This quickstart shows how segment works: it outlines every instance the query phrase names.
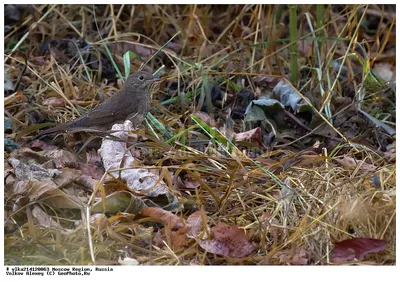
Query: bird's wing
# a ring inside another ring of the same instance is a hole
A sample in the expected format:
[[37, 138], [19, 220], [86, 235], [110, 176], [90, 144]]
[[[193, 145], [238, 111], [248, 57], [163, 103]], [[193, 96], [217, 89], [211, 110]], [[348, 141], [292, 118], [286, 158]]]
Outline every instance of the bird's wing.
[[126, 117], [122, 110], [116, 110], [118, 109], [108, 107], [108, 105], [104, 104], [100, 104], [90, 111], [84, 116], [72, 122], [71, 123], [71, 127], [80, 127], [101, 126], [105, 126], [117, 121], [124, 120]]

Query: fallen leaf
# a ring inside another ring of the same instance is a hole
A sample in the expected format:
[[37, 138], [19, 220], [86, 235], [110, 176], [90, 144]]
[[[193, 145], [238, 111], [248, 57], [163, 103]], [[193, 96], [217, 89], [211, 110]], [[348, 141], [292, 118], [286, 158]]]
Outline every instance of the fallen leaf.
[[170, 228], [166, 228], [165, 230], [167, 238], [167, 240], [172, 246], [172, 250], [176, 251], [180, 250], [186, 245], [187, 239], [187, 229], [189, 229], [185, 226], [183, 226], [176, 231], [172, 231]]
[[214, 119], [208, 114], [202, 111], [197, 111], [193, 114], [207, 124], [212, 127], [215, 127], [216, 125], [216, 123]]
[[52, 160], [53, 163], [56, 168], [62, 168], [69, 164], [77, 163], [78, 159], [76, 155], [66, 150], [58, 149], [57, 150], [47, 151], [40, 152], [43, 156], [47, 158]]
[[343, 262], [350, 261], [354, 259], [363, 260], [367, 254], [372, 253], [376, 253], [385, 249], [390, 244], [383, 240], [368, 238], [356, 238], [352, 239], [345, 240], [335, 243], [335, 246], [332, 251], [331, 256], [331, 262]]
[[381, 78], [381, 79], [385, 81], [390, 81], [394, 79], [395, 77], [395, 66], [394, 68], [393, 64], [385, 63], [378, 63], [376, 64], [375, 64], [372, 70], [373, 74]]
[[[96, 213], [91, 215], [89, 220], [91, 225], [94, 225], [96, 227], [105, 219], [109, 220], [108, 219], [104, 214], [105, 213]], [[73, 222], [76, 228], [77, 227], [83, 224], [87, 224], [81, 220], [77, 220]]]
[[292, 265], [306, 265], [308, 264], [308, 260], [306, 250], [301, 247], [294, 245], [290, 248], [290, 249], [282, 251], [277, 252], [273, 257], [279, 257], [280, 262], [285, 264]]
[[185, 223], [184, 219], [179, 217], [168, 211], [162, 209], [158, 207], [147, 207], [142, 209], [140, 214], [143, 216], [146, 216], [155, 218], [161, 220], [162, 223], [166, 226], [170, 227], [171, 229], [174, 228], [179, 228], [183, 227]]
[[28, 196], [31, 201], [34, 201], [38, 199], [47, 192], [52, 191], [58, 189], [58, 187], [52, 180], [48, 179], [45, 179], [41, 181], [29, 181], [28, 183], [29, 191], [29, 195]]
[[4, 98], [4, 106], [6, 106], [13, 103], [14, 102], [20, 103], [27, 99], [26, 98], [22, 92], [18, 91]]
[[81, 198], [77, 196], [71, 195], [69, 195], [59, 189], [54, 189], [56, 190], [51, 190], [47, 192], [41, 197], [41, 201], [47, 205], [53, 208], [62, 209], [80, 209], [84, 208], [87, 203], [88, 199]]
[[59, 224], [50, 216], [46, 213], [37, 205], [35, 205], [32, 210], [32, 216], [37, 219], [39, 225], [44, 227], [48, 228], [52, 227], [55, 228], [59, 227]]
[[360, 169], [363, 170], [372, 171], [376, 171], [376, 167], [373, 165], [364, 162], [364, 161], [353, 159], [355, 158], [349, 157], [345, 157], [341, 158], [336, 158], [335, 161], [342, 165], [345, 169], [355, 169], [361, 162]]
[[115, 214], [119, 212], [129, 212], [134, 214], [138, 214], [146, 205], [140, 198], [135, 196], [127, 191], [118, 191], [111, 194], [106, 197], [104, 202], [101, 200], [95, 203], [91, 209], [91, 213], [108, 213]]
[[181, 44], [176, 43], [172, 42], [169, 42], [166, 47], [171, 50], [178, 54], [182, 49], [182, 48]]
[[126, 257], [123, 259], [119, 258], [118, 261], [119, 264], [122, 265], [136, 266], [139, 265], [139, 262], [135, 259], [127, 257]]
[[249, 241], [249, 239], [244, 231], [236, 226], [229, 226], [224, 223], [220, 223], [211, 229], [211, 234], [212, 239], [208, 240], [200, 240], [199, 243], [206, 251], [216, 254], [229, 257], [235, 258], [239, 258], [247, 256], [257, 248], [256, 244]]
[[165, 225], [164, 230], [165, 238], [161, 232], [158, 232], [154, 239], [156, 245], [160, 247], [165, 240], [169, 246], [172, 250], [177, 251], [181, 250], [186, 243], [187, 239], [187, 230], [188, 228], [184, 219], [177, 216], [168, 211], [162, 209], [157, 207], [142, 208], [141, 215], [146, 216], [152, 217], [160, 220]]
[[292, 259], [292, 264], [295, 265], [307, 265], [308, 263], [307, 254], [306, 256], [306, 251], [304, 249], [300, 249], [299, 252], [294, 255]]
[[382, 121], [380, 120], [379, 120], [366, 112], [360, 109], [359, 108], [359, 112], [360, 112], [364, 115], [378, 127], [379, 127], [385, 130], [388, 134], [393, 135], [396, 133], [396, 130]]
[[239, 133], [235, 135], [235, 140], [238, 142], [242, 141], [253, 142], [260, 146], [262, 145], [262, 132], [260, 127], [258, 127], [251, 130], [244, 132]]
[[38, 148], [42, 150], [56, 150], [57, 148], [58, 147], [52, 144], [49, 144], [41, 140], [37, 139], [30, 144], [30, 148]]
[[191, 215], [187, 220], [188, 231], [187, 229], [188, 237], [193, 238], [197, 241], [202, 248], [211, 253], [228, 257], [239, 258], [247, 256], [257, 248], [257, 244], [250, 242], [248, 237], [244, 231], [236, 226], [229, 226], [224, 223], [220, 223], [212, 228], [211, 227], [209, 239], [204, 233], [201, 239], [198, 235], [203, 228], [203, 225], [200, 210]]
[[12, 80], [7, 72], [5, 70], [4, 75], [4, 90], [7, 91], [14, 91], [14, 85]]
[[66, 101], [63, 99], [56, 97], [51, 97], [44, 100], [42, 104], [47, 106], [60, 107], [64, 107], [66, 105]]
[[[170, 203], [174, 202], [176, 198], [170, 191], [168, 187], [163, 180], [159, 176], [148, 169], [142, 168], [129, 168], [135, 161], [135, 159], [129, 151], [125, 142], [122, 142], [111, 139], [103, 139], [101, 147], [98, 151], [102, 161], [105, 171], [113, 170], [117, 170], [121, 168], [127, 168], [120, 171], [111, 172], [116, 178], [120, 177], [126, 183], [130, 190], [144, 194], [150, 197], [157, 197], [161, 195], [166, 195], [170, 201]], [[134, 130], [131, 121], [127, 121], [123, 124], [113, 124], [112, 130], [117, 132], [110, 134], [122, 140], [127, 140], [130, 135], [126, 132]]]
[[201, 231], [203, 227], [201, 215], [202, 213], [201, 211], [197, 211], [190, 215], [186, 221], [186, 225], [188, 226], [188, 237], [196, 239], [197, 238], [197, 234]]
[[[291, 107], [293, 111], [297, 113], [302, 112], [308, 111], [312, 108], [311, 107], [307, 102], [303, 100], [294, 87], [283, 80], [282, 80], [272, 89], [273, 93], [280, 98], [280, 103], [287, 107]], [[266, 102], [274, 99], [266, 99], [265, 102]]]
[[174, 182], [174, 184], [178, 191], [179, 190], [183, 190], [181, 191], [188, 190], [193, 190], [200, 187], [201, 184], [195, 179], [191, 175], [187, 174], [180, 173], [179, 175], [175, 175], [173, 180]]

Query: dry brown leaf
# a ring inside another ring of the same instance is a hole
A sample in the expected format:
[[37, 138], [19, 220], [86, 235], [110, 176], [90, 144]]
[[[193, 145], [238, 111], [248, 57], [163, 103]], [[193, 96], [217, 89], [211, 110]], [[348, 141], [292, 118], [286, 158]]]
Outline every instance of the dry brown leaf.
[[199, 240], [199, 245], [203, 247], [207, 251], [216, 254], [229, 257], [235, 258], [239, 258], [244, 257], [250, 255], [253, 251], [257, 249], [257, 245], [249, 241], [249, 239], [243, 230], [238, 228], [237, 226], [229, 226], [224, 223], [220, 223], [211, 229], [212, 239], [206, 240]]
[[[369, 164], [359, 160], [357, 160], [351, 157], [342, 157], [344, 158], [339, 158], [333, 159], [337, 162], [344, 166], [345, 169], [355, 169], [358, 165], [362, 170], [375, 171], [376, 171], [376, 166]], [[361, 164], [361, 165], [358, 164], [362, 163]]]
[[177, 190], [183, 190], [181, 191], [188, 190], [192, 190], [200, 187], [201, 184], [190, 175], [181, 173], [182, 174], [176, 175], [175, 175], [173, 180], [174, 182], [174, 184]]
[[332, 262], [343, 262], [350, 261], [354, 259], [363, 260], [367, 254], [380, 252], [388, 247], [389, 243], [383, 240], [368, 238], [355, 238], [351, 239], [345, 240], [335, 243], [335, 246], [332, 251], [331, 258]]
[[57, 149], [57, 146], [53, 145], [54, 144], [49, 144], [41, 140], [37, 139], [30, 144], [30, 148], [38, 148], [42, 150], [53, 150]]
[[201, 111], [196, 111], [198, 112], [194, 112], [194, 115], [200, 119], [208, 125], [212, 127], [215, 127], [216, 125], [215, 121], [210, 115], [206, 113]]
[[301, 247], [293, 245], [290, 249], [284, 251], [280, 251], [276, 253], [273, 257], [279, 257], [280, 262], [285, 264], [292, 265], [306, 265], [308, 264], [308, 260], [306, 250]]
[[199, 235], [203, 228], [202, 217], [202, 213], [199, 211], [192, 214], [187, 220], [188, 232], [188, 237], [194, 238], [202, 248], [211, 253], [234, 258], [238, 258], [247, 256], [252, 252], [257, 249], [257, 245], [254, 243], [249, 241], [248, 237], [242, 229], [240, 229], [236, 226], [231, 226], [231, 227], [224, 223], [220, 223], [212, 228], [211, 227], [209, 239], [207, 234], [203, 234], [200, 239]]
[[174, 251], [178, 251], [180, 250], [186, 245], [187, 241], [187, 226], [183, 226], [176, 231], [172, 231], [170, 228], [166, 227], [165, 228], [165, 229], [167, 240], [171, 244], [172, 248]]
[[[183, 246], [186, 245], [187, 237], [187, 230], [188, 228], [184, 219], [177, 216], [169, 212], [157, 207], [142, 208], [141, 215], [156, 218], [162, 221], [165, 226], [164, 230], [165, 234], [165, 239], [170, 247], [175, 251], [181, 250]], [[164, 240], [164, 236], [159, 231], [154, 239], [157, 246], [161, 246]], [[174, 231], [175, 228], [178, 228], [178, 230]]]
[[260, 127], [258, 127], [251, 130], [244, 132], [239, 133], [235, 135], [235, 140], [239, 142], [242, 141], [250, 142], [253, 143], [253, 142], [260, 146], [262, 145], [262, 131]]
[[186, 225], [188, 226], [188, 236], [192, 238], [197, 238], [197, 234], [203, 229], [202, 216], [201, 218], [202, 213], [201, 211], [197, 211], [190, 215], [186, 221]]
[[184, 219], [177, 216], [170, 212], [157, 207], [146, 207], [141, 210], [141, 215], [155, 218], [161, 220], [165, 226], [169, 226], [171, 229], [174, 228], [178, 228], [183, 227], [185, 223]]
[[8, 96], [4, 98], [4, 106], [10, 105], [11, 104], [15, 102], [19, 103], [23, 102], [26, 98], [23, 94], [23, 93], [19, 91], [15, 92], [15, 93]]

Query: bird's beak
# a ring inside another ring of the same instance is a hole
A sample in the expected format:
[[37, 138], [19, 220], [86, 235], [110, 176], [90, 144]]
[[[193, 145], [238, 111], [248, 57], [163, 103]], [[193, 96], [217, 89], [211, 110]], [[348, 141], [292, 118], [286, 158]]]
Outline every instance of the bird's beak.
[[156, 77], [153, 77], [152, 81], [160, 81], [160, 78]]

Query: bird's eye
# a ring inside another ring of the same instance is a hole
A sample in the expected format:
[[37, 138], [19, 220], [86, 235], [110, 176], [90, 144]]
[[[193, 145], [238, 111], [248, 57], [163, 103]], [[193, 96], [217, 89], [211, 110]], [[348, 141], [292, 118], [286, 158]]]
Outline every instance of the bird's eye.
[[144, 80], [144, 76], [141, 75], [138, 77], [140, 81], [143, 81]]

